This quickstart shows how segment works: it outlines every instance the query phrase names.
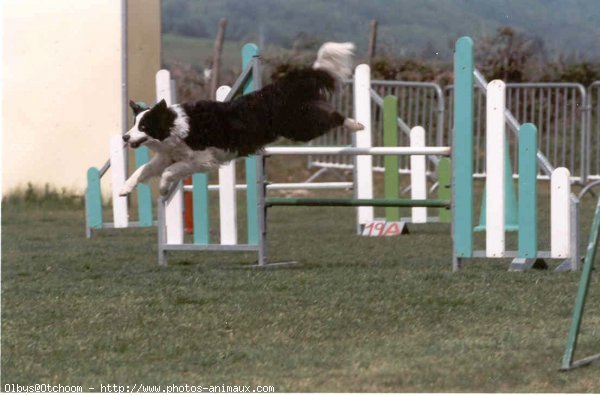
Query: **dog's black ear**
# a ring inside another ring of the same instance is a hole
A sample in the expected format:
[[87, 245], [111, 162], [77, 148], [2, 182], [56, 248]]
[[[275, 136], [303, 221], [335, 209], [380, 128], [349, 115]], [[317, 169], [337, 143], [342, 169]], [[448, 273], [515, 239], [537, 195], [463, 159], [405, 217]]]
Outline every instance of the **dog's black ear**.
[[157, 103], [155, 107], [161, 109], [166, 109], [168, 107], [166, 102], [165, 99], [162, 99], [161, 101]]
[[130, 106], [133, 111], [134, 115], [137, 115], [146, 109], [146, 108], [140, 105], [132, 100], [130, 100], [129, 103]]

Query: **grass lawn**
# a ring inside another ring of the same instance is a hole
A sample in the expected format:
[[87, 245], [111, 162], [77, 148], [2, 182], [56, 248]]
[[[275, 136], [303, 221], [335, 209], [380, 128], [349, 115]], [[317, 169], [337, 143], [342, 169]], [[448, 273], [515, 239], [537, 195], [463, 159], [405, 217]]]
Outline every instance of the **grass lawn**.
[[[277, 391], [514, 392], [600, 392], [600, 362], [568, 373], [558, 373], [580, 274], [547, 271], [507, 272], [507, 265], [478, 260], [458, 273], [451, 273], [451, 243], [448, 225], [413, 226], [411, 234], [395, 238], [362, 238], [354, 235], [354, 209], [344, 208], [272, 208], [269, 217], [269, 248], [271, 260], [301, 260], [302, 268], [266, 271], [237, 269], [238, 264], [253, 264], [256, 255], [240, 253], [170, 253], [169, 268], [157, 267], [156, 229], [101, 231], [88, 241], [84, 235], [84, 216], [82, 208], [7, 204], [2, 206], [2, 385], [48, 383], [98, 388], [100, 384], [273, 385]], [[576, 359], [600, 352], [600, 281], [595, 271]], [[587, 239], [594, 203], [589, 196], [584, 202], [582, 236]]]

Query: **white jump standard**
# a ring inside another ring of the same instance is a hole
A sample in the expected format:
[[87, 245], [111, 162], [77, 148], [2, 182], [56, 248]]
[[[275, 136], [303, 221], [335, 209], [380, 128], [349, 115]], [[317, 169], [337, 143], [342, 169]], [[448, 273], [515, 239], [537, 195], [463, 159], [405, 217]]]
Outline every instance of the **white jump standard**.
[[552, 169], [551, 178], [551, 251], [539, 251], [537, 243], [537, 184], [536, 172], [538, 159], [537, 138], [537, 128], [531, 124], [520, 125], [519, 132], [519, 239], [518, 251], [505, 250], [504, 196], [505, 184], [513, 181], [506, 179], [504, 150], [506, 138], [505, 131], [506, 116], [505, 105], [505, 84], [497, 79], [487, 84], [487, 136], [486, 159], [487, 164], [486, 225], [486, 247], [483, 251], [473, 249], [473, 129], [474, 125], [473, 106], [474, 69], [473, 64], [473, 42], [469, 37], [463, 37], [457, 41], [455, 56], [455, 79], [453, 155], [453, 263], [453, 270], [458, 270], [466, 258], [514, 258], [512, 269], [521, 270], [539, 264], [539, 259], [549, 258], [565, 260], [564, 265], [575, 271], [578, 266], [577, 244], [571, 228], [573, 220], [570, 187], [570, 174], [567, 168]]

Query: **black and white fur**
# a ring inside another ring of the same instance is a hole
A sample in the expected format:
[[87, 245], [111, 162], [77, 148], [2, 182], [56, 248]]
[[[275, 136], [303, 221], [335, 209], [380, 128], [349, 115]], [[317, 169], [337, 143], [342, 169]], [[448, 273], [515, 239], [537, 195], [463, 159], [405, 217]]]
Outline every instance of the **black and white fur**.
[[363, 125], [338, 113], [330, 104], [329, 97], [341, 79], [351, 74], [352, 58], [354, 47], [353, 43], [325, 43], [320, 49], [313, 67], [292, 71], [280, 79], [258, 91], [239, 97], [229, 102], [202, 101], [169, 106], [163, 100], [150, 109], [143, 109], [133, 102], [129, 102], [135, 114], [135, 125], [122, 137], [133, 149], [143, 145], [156, 153], [150, 161], [136, 170], [126, 182], [120, 192], [123, 196], [131, 193], [137, 184], [155, 176], [160, 176], [160, 193], [164, 195], [168, 193], [171, 184], [197, 172], [209, 170], [235, 158], [252, 154], [281, 137], [306, 142], [325, 133], [335, 127], [342, 126], [351, 131], [363, 130]]

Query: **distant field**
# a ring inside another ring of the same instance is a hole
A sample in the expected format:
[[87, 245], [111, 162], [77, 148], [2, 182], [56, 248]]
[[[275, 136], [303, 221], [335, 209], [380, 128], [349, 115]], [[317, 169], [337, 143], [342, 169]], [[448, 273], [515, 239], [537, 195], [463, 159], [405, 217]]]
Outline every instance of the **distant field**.
[[[214, 40], [195, 38], [167, 34], [162, 36], [162, 41], [163, 61], [178, 61], [191, 64], [202, 69], [210, 65], [206, 62], [212, 59]], [[224, 67], [236, 67], [241, 68], [241, 63], [240, 54], [243, 44], [235, 42], [225, 41], [223, 50], [222, 59]]]
[[[364, 238], [354, 235], [354, 210], [346, 208], [273, 208], [269, 216], [269, 249], [272, 260], [298, 259], [304, 266], [290, 270], [258, 271], [236, 269], [255, 262], [254, 254], [171, 253], [169, 268], [158, 268], [155, 229], [98, 232], [91, 241], [84, 238], [84, 216], [81, 207], [21, 205], [14, 203], [2, 206], [2, 348], [1, 383], [81, 385], [98, 390], [100, 383], [134, 384], [273, 385], [277, 391], [510, 392], [600, 392], [600, 363], [568, 373], [558, 373], [580, 274], [545, 271], [507, 273], [507, 265], [482, 261], [470, 264], [458, 273], [451, 273], [451, 243], [448, 225], [415, 225], [410, 235], [386, 239]], [[600, 279], [594, 272], [577, 358], [600, 352]], [[587, 238], [593, 202], [589, 197], [584, 200], [582, 234]], [[548, 206], [544, 187], [540, 203]], [[539, 232], [547, 239], [546, 229]]]
[[[162, 44], [163, 62], [173, 61], [177, 61], [190, 64], [201, 69], [203, 69], [209, 65], [208, 61], [212, 60], [214, 40], [210, 39], [194, 38], [170, 34], [164, 34], [162, 37]], [[222, 66], [223, 70], [241, 70], [241, 50], [245, 42], [225, 41], [224, 43], [222, 57]], [[280, 53], [285, 50], [277, 47], [270, 46], [266, 48], [261, 48], [261, 53], [266, 54]]]

